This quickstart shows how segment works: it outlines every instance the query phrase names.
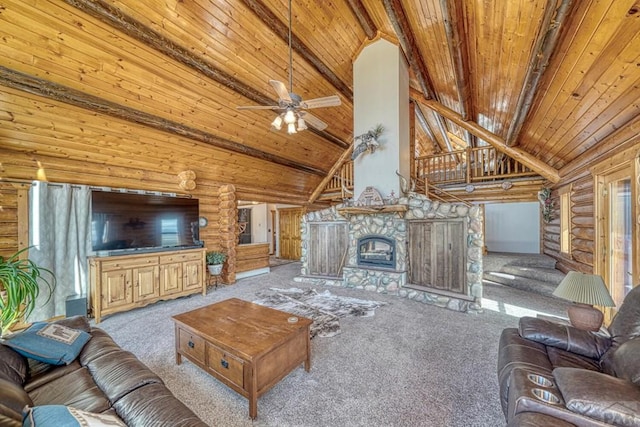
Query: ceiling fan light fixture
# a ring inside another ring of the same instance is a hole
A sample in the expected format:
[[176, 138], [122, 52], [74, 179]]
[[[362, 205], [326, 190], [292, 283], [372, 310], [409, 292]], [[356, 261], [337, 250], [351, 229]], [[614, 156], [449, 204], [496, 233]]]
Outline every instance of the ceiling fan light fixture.
[[287, 110], [284, 116], [284, 122], [288, 124], [288, 125], [295, 124], [296, 120], [296, 115], [293, 110], [294, 109], [287, 109]]
[[306, 130], [307, 128], [307, 126], [303, 118], [301, 117], [298, 118], [297, 130], [299, 131]]
[[295, 122], [293, 123], [288, 123], [287, 133], [290, 134], [288, 135], [294, 134], [297, 132], [296, 129]]
[[272, 129], [277, 130], [281, 130], [283, 121], [282, 115], [278, 115], [274, 120], [271, 125]]

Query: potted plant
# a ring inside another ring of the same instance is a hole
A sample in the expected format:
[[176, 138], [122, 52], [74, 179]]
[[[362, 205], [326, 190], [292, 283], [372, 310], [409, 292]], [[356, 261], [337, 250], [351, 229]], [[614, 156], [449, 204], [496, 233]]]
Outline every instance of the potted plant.
[[218, 251], [210, 251], [206, 253], [206, 262], [208, 266], [209, 271], [211, 275], [219, 275], [221, 272], [224, 263], [227, 257], [225, 253]]
[[[0, 257], [0, 337], [5, 335], [14, 324], [31, 313], [35, 307], [36, 300], [41, 290], [37, 279], [41, 279], [40, 283], [47, 285], [45, 289], [48, 293], [48, 301], [55, 287], [55, 278], [52, 272], [45, 268], [37, 266], [34, 262], [28, 259], [21, 259], [21, 254], [30, 248], [26, 248], [17, 252], [8, 258]], [[43, 273], [51, 277], [49, 281]]]

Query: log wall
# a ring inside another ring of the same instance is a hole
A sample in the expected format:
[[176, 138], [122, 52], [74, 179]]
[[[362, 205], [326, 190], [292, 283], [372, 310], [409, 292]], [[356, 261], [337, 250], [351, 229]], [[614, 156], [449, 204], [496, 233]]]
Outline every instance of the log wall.
[[[179, 186], [178, 172], [168, 167], [165, 172], [152, 172], [144, 168], [144, 162], [137, 163], [135, 156], [130, 156], [122, 161], [129, 163], [128, 167], [117, 165], [115, 160], [108, 164], [91, 160], [90, 146], [84, 152], [85, 160], [75, 159], [60, 159], [48, 156], [36, 156], [15, 152], [0, 148], [0, 156], [3, 160], [1, 178], [7, 182], [0, 182], [0, 255], [7, 256], [29, 244], [21, 235], [28, 225], [28, 218], [24, 215], [18, 215], [18, 206], [27, 195], [27, 187], [21, 189], [11, 182], [35, 180], [37, 176], [46, 177], [49, 182], [65, 183], [158, 191], [182, 194], [189, 194], [200, 201], [200, 215], [208, 218], [208, 225], [200, 230], [201, 239], [208, 250], [222, 250], [228, 253], [228, 260], [221, 280], [226, 283], [235, 283], [235, 247], [237, 243], [237, 217], [234, 186], [220, 184], [196, 177], [196, 188], [191, 191], [182, 190]], [[38, 169], [38, 161], [47, 167]], [[58, 146], [64, 146], [65, 142], [59, 141]], [[96, 141], [96, 148], [100, 146], [100, 142]]]
[[[557, 268], [565, 272], [572, 270], [590, 273], [596, 272], [596, 245], [597, 241], [596, 230], [596, 187], [594, 167], [602, 168], [615, 167], [623, 157], [627, 160], [635, 158], [635, 170], [636, 189], [640, 188], [640, 143], [636, 138], [629, 144], [620, 145], [618, 149], [613, 149], [609, 152], [592, 158], [588, 165], [580, 162], [578, 167], [571, 173], [567, 173], [565, 178], [558, 185], [553, 188], [552, 197], [554, 204], [553, 218], [551, 222], [543, 225], [542, 238], [542, 250], [544, 254], [551, 256], [558, 261]], [[569, 256], [560, 252], [560, 200], [559, 191], [568, 188], [571, 207], [571, 240], [570, 244], [571, 252]], [[634, 281], [640, 280], [638, 256], [640, 249], [640, 236], [636, 236], [633, 250], [636, 254]], [[640, 233], [640, 194], [632, 194], [632, 199], [636, 201], [635, 212], [636, 234]]]

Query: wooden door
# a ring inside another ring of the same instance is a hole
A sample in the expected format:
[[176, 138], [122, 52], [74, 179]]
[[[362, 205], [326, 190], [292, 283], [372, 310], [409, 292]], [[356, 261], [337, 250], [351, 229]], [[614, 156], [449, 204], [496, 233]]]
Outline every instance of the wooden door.
[[203, 275], [202, 260], [196, 261], [188, 261], [183, 263], [182, 266], [183, 275], [182, 290], [186, 290], [200, 288], [202, 287]]
[[177, 263], [164, 264], [160, 266], [160, 295], [169, 295], [181, 292], [183, 289], [183, 276], [182, 263], [176, 262]]
[[302, 208], [289, 208], [279, 210], [280, 254], [281, 259], [299, 260], [301, 256], [301, 222], [303, 214]]
[[466, 229], [464, 220], [453, 220], [415, 221], [410, 221], [408, 229], [409, 254], [409, 283], [434, 289], [466, 295], [466, 259], [465, 254], [466, 238]]
[[156, 264], [155, 266], [147, 266], [132, 269], [133, 289], [133, 300], [137, 302], [151, 299], [155, 299], [160, 296], [158, 285], [158, 274], [159, 268]]
[[131, 281], [132, 275], [132, 271], [130, 270], [120, 270], [103, 272], [101, 277], [102, 285], [102, 311], [117, 307], [130, 304], [132, 303], [132, 286]]
[[309, 242], [307, 250], [307, 265], [309, 270], [309, 274], [314, 275], [334, 277], [340, 276], [346, 259], [348, 248], [348, 224], [345, 222], [325, 222], [309, 224]]

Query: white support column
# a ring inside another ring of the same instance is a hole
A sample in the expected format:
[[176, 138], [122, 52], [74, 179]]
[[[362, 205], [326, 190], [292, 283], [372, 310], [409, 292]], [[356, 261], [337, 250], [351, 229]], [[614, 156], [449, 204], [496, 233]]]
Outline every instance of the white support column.
[[[375, 128], [379, 124], [384, 127], [384, 131], [378, 141], [381, 146], [373, 153], [362, 153], [354, 162], [354, 196], [356, 200], [367, 186], [373, 186], [385, 199], [393, 191], [398, 198], [401, 194], [399, 180], [396, 171], [400, 172], [408, 181], [410, 176], [409, 165], [409, 156], [414, 154], [409, 152], [409, 78], [407, 65], [399, 47], [384, 39], [380, 39], [364, 48], [354, 62], [353, 68], [354, 80], [354, 136], [357, 136]], [[355, 141], [356, 146], [360, 141]]]

